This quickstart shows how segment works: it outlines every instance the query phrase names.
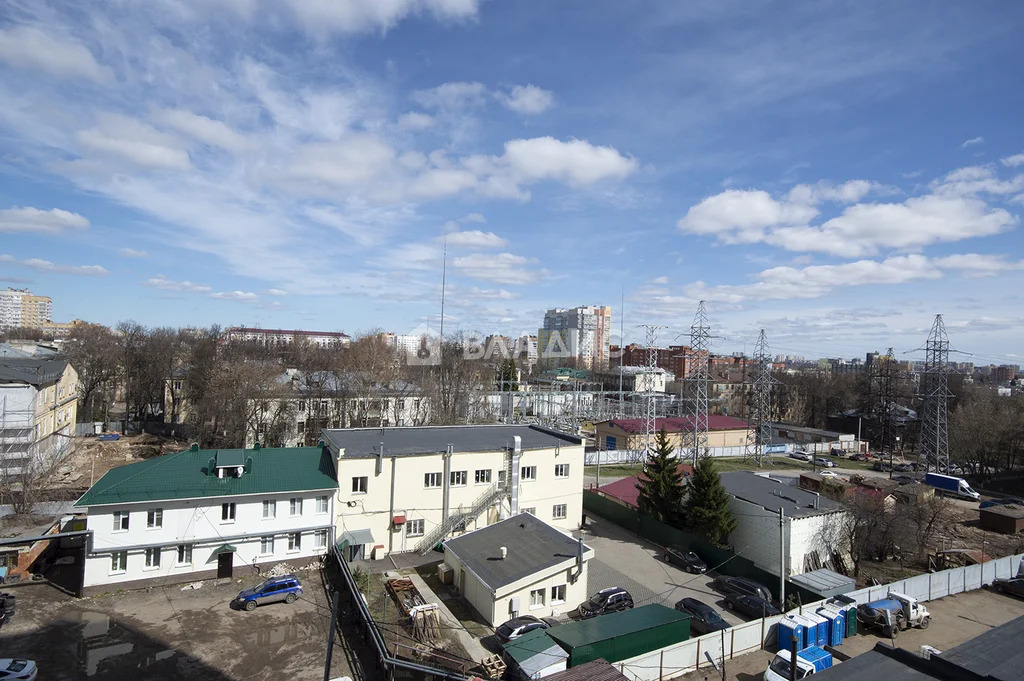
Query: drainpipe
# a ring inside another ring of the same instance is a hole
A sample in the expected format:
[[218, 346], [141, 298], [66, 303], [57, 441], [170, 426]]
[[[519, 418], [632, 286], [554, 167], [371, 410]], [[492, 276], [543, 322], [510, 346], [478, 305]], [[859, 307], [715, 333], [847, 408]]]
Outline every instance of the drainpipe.
[[[390, 517], [393, 523], [395, 508], [395, 497], [396, 475], [396, 456], [390, 457], [391, 467], [390, 503]], [[389, 555], [393, 550], [393, 545], [394, 529], [393, 524], [388, 531], [388, 549]]]
[[443, 489], [442, 523], [446, 522], [449, 516], [450, 494], [450, 483], [451, 461], [451, 456], [453, 452], [453, 444], [448, 444], [444, 456]]
[[[785, 525], [784, 510], [780, 505], [779, 514], [780, 540], [780, 577], [779, 598], [780, 610], [784, 610], [785, 606], [785, 590], [786, 576], [785, 557], [786, 553], [785, 540]], [[795, 657], [792, 665], [795, 665]]]

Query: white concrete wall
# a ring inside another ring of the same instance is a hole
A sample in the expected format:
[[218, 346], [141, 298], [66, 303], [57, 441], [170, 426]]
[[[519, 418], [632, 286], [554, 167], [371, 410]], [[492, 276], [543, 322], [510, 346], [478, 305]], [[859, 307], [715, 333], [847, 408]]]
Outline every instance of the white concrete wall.
[[[209, 498], [211, 499], [127, 504], [114, 507], [92, 507], [87, 515], [87, 529], [93, 531], [92, 545], [86, 559], [84, 588], [213, 570], [217, 567], [213, 551], [224, 543], [237, 547], [234, 563], [235, 569], [246, 564], [286, 561], [304, 565], [310, 557], [323, 554], [333, 538], [328, 530], [327, 547], [314, 549], [314, 528], [331, 529], [335, 506], [332, 491]], [[194, 545], [191, 565], [177, 565], [177, 548], [179, 544]], [[146, 568], [145, 563], [146, 548], [161, 547], [160, 568]], [[127, 551], [127, 568], [122, 572], [112, 571], [112, 552]], [[114, 530], [114, 512], [129, 512], [129, 527], [127, 531]], [[162, 509], [162, 527], [147, 528], [148, 510]], [[304, 530], [299, 551], [288, 551], [288, 533]], [[221, 503], [236, 503], [234, 522], [223, 522]], [[276, 501], [276, 517], [263, 519], [263, 500]], [[275, 536], [273, 553], [261, 554], [261, 537]], [[301, 515], [291, 516], [289, 500], [294, 497], [303, 499]], [[327, 513], [317, 513], [316, 497], [327, 495]]]

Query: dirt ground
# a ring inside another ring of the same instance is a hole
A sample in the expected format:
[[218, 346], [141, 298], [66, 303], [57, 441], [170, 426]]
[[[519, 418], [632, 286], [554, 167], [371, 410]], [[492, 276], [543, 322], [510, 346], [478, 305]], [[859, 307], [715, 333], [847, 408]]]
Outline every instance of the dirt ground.
[[[241, 590], [259, 579], [203, 581], [201, 588], [181, 590], [181, 584], [75, 600], [46, 585], [31, 585], [12, 590], [17, 597], [17, 615], [0, 630], [0, 648], [5, 656], [31, 658], [40, 665], [40, 678], [77, 680], [96, 678], [131, 681], [176, 678], [222, 681], [323, 678], [330, 606], [317, 571], [301, 571], [304, 594], [293, 604], [270, 604], [249, 612], [232, 609], [229, 602]], [[336, 645], [331, 678], [350, 674], [343, 645]]]

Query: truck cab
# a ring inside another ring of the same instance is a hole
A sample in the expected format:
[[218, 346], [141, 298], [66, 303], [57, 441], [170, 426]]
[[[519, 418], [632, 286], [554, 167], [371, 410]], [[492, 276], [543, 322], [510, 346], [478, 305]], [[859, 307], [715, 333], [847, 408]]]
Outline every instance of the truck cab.
[[[828, 668], [832, 667], [832, 656], [824, 650], [816, 646], [811, 646], [797, 652], [796, 658], [797, 662], [796, 679], [802, 679]], [[772, 660], [763, 677], [764, 681], [790, 681], [792, 668], [791, 663], [792, 656], [790, 650], [780, 650]]]

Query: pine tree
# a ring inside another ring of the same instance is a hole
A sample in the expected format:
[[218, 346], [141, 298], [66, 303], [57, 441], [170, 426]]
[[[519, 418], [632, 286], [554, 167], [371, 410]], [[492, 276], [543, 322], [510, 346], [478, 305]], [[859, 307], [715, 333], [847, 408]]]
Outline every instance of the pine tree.
[[706, 457], [699, 460], [694, 470], [694, 474], [689, 482], [685, 507], [685, 518], [687, 526], [718, 545], [725, 546], [729, 536], [736, 528], [737, 522], [729, 506], [729, 496], [723, 485], [712, 458]]
[[674, 524], [678, 521], [683, 501], [684, 489], [677, 459], [674, 455], [674, 448], [664, 427], [656, 434], [655, 450], [645, 463], [637, 485], [639, 511], [664, 523]]

